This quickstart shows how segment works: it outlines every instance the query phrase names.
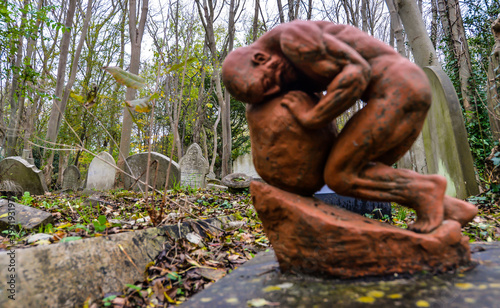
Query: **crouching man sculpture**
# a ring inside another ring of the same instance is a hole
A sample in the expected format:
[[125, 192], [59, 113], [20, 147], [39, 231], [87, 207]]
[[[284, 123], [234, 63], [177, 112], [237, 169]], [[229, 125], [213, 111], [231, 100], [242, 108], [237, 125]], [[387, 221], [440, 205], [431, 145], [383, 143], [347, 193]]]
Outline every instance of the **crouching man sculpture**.
[[[431, 102], [430, 86], [422, 70], [388, 46], [354, 27], [318, 21], [297, 21], [277, 26], [248, 47], [239, 48], [228, 55], [223, 66], [224, 85], [235, 98], [247, 103], [247, 117], [250, 129], [254, 164], [261, 177], [274, 187], [254, 182], [251, 188], [255, 206], [276, 252], [282, 269], [346, 277], [406, 272], [425, 269], [442, 270], [466, 263], [470, 257], [467, 242], [460, 234], [460, 225], [464, 225], [476, 215], [476, 208], [467, 202], [445, 195], [446, 178], [436, 175], [421, 175], [410, 170], [396, 169], [391, 167], [411, 146], [421, 130]], [[339, 194], [378, 201], [393, 201], [414, 209], [418, 219], [410, 228], [413, 232], [378, 223], [321, 203], [310, 196], [325, 183]], [[332, 121], [360, 99], [367, 104], [352, 117], [337, 136]], [[393, 259], [384, 266], [384, 258]], [[378, 243], [383, 234], [384, 244]], [[358, 255], [362, 260], [354, 261]]]

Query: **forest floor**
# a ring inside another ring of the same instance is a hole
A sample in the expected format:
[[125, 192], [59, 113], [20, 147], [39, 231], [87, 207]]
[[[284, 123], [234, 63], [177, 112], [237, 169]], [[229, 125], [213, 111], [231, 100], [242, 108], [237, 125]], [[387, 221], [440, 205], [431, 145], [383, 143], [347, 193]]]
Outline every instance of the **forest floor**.
[[[145, 269], [147, 276], [145, 280], [124, 286], [123, 292], [103, 295], [98, 301], [86, 303], [87, 307], [162, 307], [179, 304], [210, 285], [250, 259], [258, 252], [269, 248], [269, 242], [252, 204], [249, 192], [235, 193], [215, 191], [185, 189], [171, 191], [168, 195], [166, 207], [162, 225], [194, 220], [225, 216], [233, 216], [235, 221], [230, 227], [209, 235], [200, 242], [194, 243], [186, 239], [172, 240], [165, 244], [166, 249]], [[45, 245], [138, 230], [152, 227], [144, 200], [141, 194], [120, 190], [99, 194], [100, 203], [89, 203], [89, 196], [84, 196], [78, 193], [47, 194], [43, 196], [32, 196], [26, 194], [16, 202], [50, 212], [54, 218], [54, 223], [38, 229], [29, 231], [23, 230], [8, 236], [16, 239], [14, 246], [10, 243], [5, 230], [0, 238], [0, 251], [12, 248], [20, 249], [40, 245]], [[477, 217], [463, 229], [463, 234], [469, 237], [471, 241], [500, 241], [500, 207], [498, 195], [488, 192], [468, 199], [480, 209]], [[416, 219], [414, 211], [393, 203], [392, 219], [386, 216], [380, 221], [405, 228]], [[28, 244], [28, 239], [39, 232], [51, 236]], [[153, 196], [148, 200], [158, 208], [161, 203], [161, 196]], [[372, 218], [376, 215], [365, 215]]]

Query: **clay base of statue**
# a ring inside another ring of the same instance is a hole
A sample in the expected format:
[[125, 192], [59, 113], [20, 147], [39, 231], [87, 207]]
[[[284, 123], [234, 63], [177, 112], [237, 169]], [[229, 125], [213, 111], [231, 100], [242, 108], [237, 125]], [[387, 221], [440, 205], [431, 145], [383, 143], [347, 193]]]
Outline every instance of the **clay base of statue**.
[[250, 186], [253, 202], [276, 254], [282, 272], [288, 272], [344, 278], [387, 275], [397, 273], [414, 273], [422, 271], [441, 272], [470, 264], [470, 252], [467, 237], [462, 237], [460, 224], [456, 221], [446, 220], [433, 232], [426, 234], [416, 233], [370, 219], [334, 206], [328, 205], [312, 197], [302, 197], [265, 184], [253, 181]]

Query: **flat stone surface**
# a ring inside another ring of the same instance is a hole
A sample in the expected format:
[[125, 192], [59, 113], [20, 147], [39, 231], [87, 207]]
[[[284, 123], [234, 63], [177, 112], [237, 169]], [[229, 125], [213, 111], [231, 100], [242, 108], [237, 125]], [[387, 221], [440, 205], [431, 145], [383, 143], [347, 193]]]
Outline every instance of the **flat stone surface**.
[[[223, 229], [221, 224], [227, 222], [227, 218], [221, 218], [192, 222], [185, 222], [179, 226], [175, 225], [86, 239], [16, 250], [14, 256], [16, 301], [9, 300], [7, 296], [7, 282], [11, 273], [7, 269], [11, 259], [7, 251], [0, 252], [0, 306], [4, 308], [33, 307], [82, 307], [84, 302], [88, 297], [99, 298], [105, 293], [121, 291], [128, 284], [143, 279], [143, 272], [147, 264], [155, 258], [159, 252], [163, 250], [163, 244], [167, 238], [167, 233], [172, 237], [177, 238], [193, 232], [203, 235], [203, 230], [210, 229], [210, 224]], [[130, 261], [128, 255], [134, 263]]]
[[9, 229], [9, 213], [13, 208], [15, 212], [15, 222], [16, 230], [18, 230], [19, 223], [22, 228], [27, 230], [34, 229], [38, 228], [39, 226], [54, 222], [52, 215], [50, 213], [37, 209], [14, 202], [3, 199], [0, 199], [0, 216], [7, 214], [7, 216], [0, 218], [0, 231]]
[[98, 156], [93, 159], [89, 167], [85, 188], [90, 189], [101, 190], [103, 191], [112, 189], [114, 186], [115, 177], [116, 173], [116, 164], [113, 157], [109, 153], [105, 152], [101, 152]]
[[42, 195], [48, 191], [42, 171], [35, 167], [36, 166], [17, 156], [13, 157], [8, 157], [0, 161], [0, 181], [10, 180], [22, 187], [23, 192], [26, 191], [33, 195]]
[[422, 307], [469, 307], [473, 308], [488, 307], [499, 307], [500, 291], [500, 243], [471, 243], [472, 251], [482, 250], [472, 254], [473, 259], [479, 263], [476, 267], [468, 271], [435, 275], [425, 274], [403, 277], [388, 277], [379, 280], [369, 279], [346, 280], [330, 279], [321, 279], [303, 276], [281, 274], [275, 255], [273, 250], [261, 253], [207, 289], [197, 294], [184, 303], [181, 307], [246, 307], [248, 301], [261, 298], [273, 303], [279, 303], [279, 307]]
[[[155, 181], [155, 175], [156, 177], [156, 189], [160, 190], [164, 190], [168, 170], [171, 159], [164, 155], [156, 152], [151, 152], [150, 161], [149, 181], [148, 184], [152, 186]], [[148, 159], [148, 153], [140, 153], [131, 156], [126, 159], [126, 171], [136, 177], [140, 177], [141, 181], [145, 182], [146, 178], [146, 170]], [[175, 183], [179, 183], [181, 179], [180, 167], [176, 162], [172, 160], [170, 170], [169, 181], [167, 189], [172, 189]], [[130, 189], [133, 185], [133, 189], [137, 191], [145, 185], [136, 182], [128, 176], [124, 176], [124, 182], [125, 188]], [[157, 165], [154, 163], [155, 159], [159, 164]], [[157, 176], [156, 174], [157, 166], [158, 168]]]

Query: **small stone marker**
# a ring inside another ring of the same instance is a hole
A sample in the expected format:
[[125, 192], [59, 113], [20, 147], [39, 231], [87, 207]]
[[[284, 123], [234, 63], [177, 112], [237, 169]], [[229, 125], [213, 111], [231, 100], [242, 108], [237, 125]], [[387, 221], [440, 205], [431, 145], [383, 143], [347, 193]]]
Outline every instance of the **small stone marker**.
[[[156, 176], [156, 189], [163, 190], [165, 186], [167, 173], [171, 159], [164, 155], [156, 152], [151, 152], [150, 163], [149, 180], [148, 184], [152, 186]], [[128, 173], [136, 177], [140, 177], [141, 181], [145, 182], [146, 176], [146, 171], [148, 159], [148, 153], [138, 153], [127, 158], [125, 168]], [[173, 188], [174, 183], [180, 183], [181, 176], [179, 166], [176, 162], [172, 160], [170, 170], [169, 181], [167, 189]], [[139, 190], [139, 187], [144, 187], [144, 185], [125, 175], [124, 184], [126, 189], [130, 189]], [[158, 164], [153, 162], [158, 161]], [[156, 174], [156, 170], [158, 170], [157, 175]]]
[[[27, 230], [34, 229], [38, 228], [39, 226], [54, 222], [52, 215], [49, 213], [30, 207], [8, 200], [0, 199], [0, 221], [0, 231], [7, 230], [14, 223], [16, 230], [19, 230], [19, 223], [22, 228]], [[16, 220], [9, 219], [13, 214]]]
[[75, 191], [77, 191], [80, 187], [80, 177], [81, 177], [79, 169], [76, 166], [72, 165], [66, 168], [63, 173], [63, 181], [62, 186], [63, 190], [68, 189]]
[[185, 155], [180, 159], [179, 163], [181, 171], [181, 185], [185, 186], [189, 186], [195, 188], [206, 188], [205, 176], [209, 173], [209, 164], [207, 160], [203, 157], [201, 148], [198, 144], [194, 143], [188, 147]]
[[93, 159], [89, 167], [86, 183], [86, 188], [89, 189], [105, 190], [109, 190], [113, 188], [115, 179], [116, 171], [116, 164], [113, 158], [109, 153], [105, 152], [101, 152], [98, 156]]
[[328, 204], [338, 206], [361, 215], [370, 214], [379, 219], [381, 219], [386, 215], [391, 218], [391, 204], [388, 202], [381, 202], [369, 201], [357, 198], [343, 196], [337, 194], [325, 186], [322, 190], [316, 193], [314, 197]]
[[42, 171], [37, 168], [20, 157], [16, 156], [14, 157], [8, 157], [0, 161], [0, 182], [9, 180], [15, 183], [21, 187], [23, 191], [27, 191], [33, 195], [42, 195], [48, 191]]

